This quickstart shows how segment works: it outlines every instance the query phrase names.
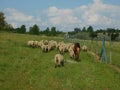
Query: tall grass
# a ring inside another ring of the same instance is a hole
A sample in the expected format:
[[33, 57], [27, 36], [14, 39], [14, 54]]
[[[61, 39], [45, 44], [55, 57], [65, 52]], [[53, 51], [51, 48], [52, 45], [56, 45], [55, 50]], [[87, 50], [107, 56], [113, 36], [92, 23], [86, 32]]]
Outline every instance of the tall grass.
[[[0, 90], [119, 90], [120, 88], [120, 73], [119, 73], [109, 66], [108, 64], [104, 63], [98, 63], [93, 56], [92, 57], [89, 53], [83, 52], [80, 53], [81, 62], [76, 63], [72, 63], [66, 62], [64, 67], [58, 68], [54, 68], [54, 63], [53, 59], [55, 54], [59, 51], [55, 49], [47, 53], [43, 53], [40, 48], [32, 48], [28, 47], [26, 43], [27, 43], [28, 40], [38, 40], [46, 39], [50, 40], [52, 39], [58, 41], [65, 40], [60, 37], [45, 37], [39, 36], [27, 35], [8, 33], [0, 33]], [[69, 54], [65, 52], [64, 56], [65, 60], [72, 60], [69, 56]]]

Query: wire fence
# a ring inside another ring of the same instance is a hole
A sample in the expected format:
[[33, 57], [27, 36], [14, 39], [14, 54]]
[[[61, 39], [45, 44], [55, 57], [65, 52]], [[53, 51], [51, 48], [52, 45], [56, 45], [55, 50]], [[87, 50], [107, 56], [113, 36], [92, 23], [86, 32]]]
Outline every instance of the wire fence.
[[[101, 56], [101, 61], [106, 63], [115, 65], [120, 67], [120, 58], [119, 60], [120, 56], [120, 41], [119, 40], [117, 41], [111, 41], [108, 37], [106, 41], [106, 37], [104, 41], [103, 42], [103, 37], [99, 37], [99, 38], [100, 39], [96, 38], [93, 40], [88, 40], [84, 39], [84, 40], [73, 38], [66, 39], [67, 41], [72, 43], [77, 42], [79, 42], [81, 46], [86, 45], [87, 46], [89, 51], [94, 52], [96, 55]], [[102, 61], [102, 56], [103, 58], [102, 54], [104, 51], [104, 59], [106, 60]], [[102, 53], [103, 48], [104, 50]], [[104, 47], [103, 45], [104, 42]]]

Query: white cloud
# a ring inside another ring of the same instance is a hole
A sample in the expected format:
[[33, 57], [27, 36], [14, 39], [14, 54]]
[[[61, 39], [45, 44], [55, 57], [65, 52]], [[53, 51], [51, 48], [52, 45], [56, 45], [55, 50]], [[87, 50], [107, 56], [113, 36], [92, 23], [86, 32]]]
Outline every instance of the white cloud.
[[116, 28], [120, 28], [120, 11], [120, 6], [117, 6], [109, 4], [105, 4], [101, 1], [103, 0], [93, 0], [93, 3], [76, 7], [72, 9], [70, 8], [57, 8], [57, 6], [52, 6], [47, 9], [44, 13], [43, 12], [39, 12], [43, 14], [41, 16], [36, 15], [36, 17], [31, 15], [27, 15], [24, 13], [20, 12], [15, 9], [8, 8], [4, 11], [8, 13], [7, 16], [7, 21], [8, 21], [13, 25], [17, 27], [18, 25], [26, 23], [29, 27], [34, 24], [38, 24], [41, 27], [42, 24], [42, 27], [56, 26], [59, 30], [67, 31], [72, 30], [76, 27], [82, 27], [90, 25], [94, 26], [96, 28], [100, 26], [102, 26], [102, 28], [106, 28], [111, 27]]
[[120, 7], [118, 6], [111, 5], [109, 4], [105, 4], [101, 2], [103, 1], [99, 0], [94, 0], [94, 3], [93, 4], [85, 5], [78, 7], [74, 10], [76, 10], [76, 12], [80, 12], [78, 14], [78, 16], [82, 16], [78, 18], [82, 20], [82, 25], [84, 26], [88, 25], [99, 26], [97, 25], [104, 26], [106, 29], [109, 25], [109, 27], [114, 27], [114, 25], [118, 27], [115, 28], [120, 28], [119, 23], [120, 23], [119, 19], [120, 21], [119, 15], [120, 17], [120, 13], [119, 10], [120, 12]]
[[16, 27], [15, 28], [20, 26], [24, 24], [28, 27], [26, 28], [28, 28], [34, 24], [40, 23], [41, 21], [41, 19], [39, 18], [33, 18], [35, 17], [31, 15], [27, 15], [21, 12], [20, 12], [13, 8], [6, 8], [5, 10], [4, 8], [4, 13], [5, 11], [7, 16], [6, 17], [7, 22], [12, 24], [14, 26], [12, 27]]
[[77, 21], [77, 17], [74, 16], [73, 13], [72, 9], [58, 9], [57, 7], [53, 6], [54, 7], [50, 7], [47, 11], [47, 13], [46, 11], [47, 15], [48, 21], [54, 25], [64, 23], [62, 24], [69, 23], [76, 23]]
[[33, 18], [34, 17], [29, 15], [25, 15], [25, 14], [20, 12], [15, 9], [11, 8], [8, 8], [4, 10], [9, 13], [9, 16], [7, 18], [8, 20], [12, 20], [22, 22], [27, 22], [32, 20]]
[[109, 4], [105, 4], [100, 0], [93, 0], [93, 3], [92, 4], [84, 5], [77, 7], [76, 7], [73, 9], [58, 9], [57, 7], [53, 6], [49, 8], [48, 7], [47, 13], [48, 23], [50, 23], [54, 25], [56, 25], [62, 28], [63, 26], [67, 28], [72, 28], [73, 30], [76, 26], [78, 27], [82, 27], [90, 25], [98, 27], [96, 26], [103, 26], [104, 28], [111, 27], [115, 28], [115, 26], [117, 26], [116, 28], [120, 28], [119, 24], [120, 24], [119, 18], [120, 14], [120, 7], [118, 6], [111, 5]]

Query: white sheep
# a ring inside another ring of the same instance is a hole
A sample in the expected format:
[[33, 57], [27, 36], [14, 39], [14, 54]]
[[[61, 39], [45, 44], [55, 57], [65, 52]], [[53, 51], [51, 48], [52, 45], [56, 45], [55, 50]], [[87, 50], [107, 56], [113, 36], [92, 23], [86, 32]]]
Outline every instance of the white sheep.
[[38, 43], [38, 47], [41, 47], [42, 46], [42, 42], [40, 40]]
[[58, 50], [60, 46], [64, 44], [66, 44], [62, 41], [58, 43], [56, 47]]
[[34, 45], [32, 46], [37, 47], [38, 47], [38, 41], [34, 41]]
[[56, 48], [57, 44], [57, 42], [53, 40], [50, 40], [49, 42], [49, 46], [50, 44], [52, 48]]
[[54, 58], [55, 64], [55, 68], [59, 66], [60, 68], [60, 66], [64, 66], [64, 59], [63, 55], [59, 54], [56, 54]]
[[43, 40], [43, 43], [46, 45], [48, 45], [48, 40]]
[[48, 52], [48, 45], [44, 45], [43, 43], [42, 47], [41, 47], [43, 52]]
[[63, 44], [61, 45], [60, 45], [58, 49], [59, 49], [60, 54], [64, 54], [67, 50], [66, 46], [67, 45]]
[[34, 47], [34, 42], [35, 41], [31, 40], [27, 42], [27, 45], [31, 47]]
[[52, 47], [49, 43], [47, 46], [47, 51], [48, 49], [47, 53], [48, 52], [53, 49], [52, 48]]
[[71, 58], [75, 59], [75, 54], [73, 50], [73, 47], [71, 46], [68, 51], [69, 51], [69, 54]]
[[83, 45], [82, 48], [83, 51], [87, 52], [88, 49], [86, 45]]

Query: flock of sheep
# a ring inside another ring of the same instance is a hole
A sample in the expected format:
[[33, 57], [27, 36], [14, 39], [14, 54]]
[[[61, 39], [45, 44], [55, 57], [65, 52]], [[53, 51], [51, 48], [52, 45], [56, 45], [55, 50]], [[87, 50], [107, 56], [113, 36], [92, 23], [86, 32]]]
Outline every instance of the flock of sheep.
[[[56, 48], [59, 52], [59, 53], [55, 55], [54, 60], [55, 64], [55, 68], [59, 66], [60, 68], [60, 66], [64, 66], [64, 59], [63, 54], [66, 52], [68, 52], [71, 58], [74, 59], [75, 59], [75, 55], [73, 50], [74, 46], [74, 44], [72, 43], [64, 43], [63, 41], [59, 42], [52, 40], [48, 41], [48, 40], [35, 41], [31, 40], [32, 41], [28, 41], [27, 44], [29, 47], [40, 47], [41, 48], [43, 52], [48, 52]], [[84, 51], [87, 51], [88, 49], [86, 45], [84, 45], [80, 48]]]

